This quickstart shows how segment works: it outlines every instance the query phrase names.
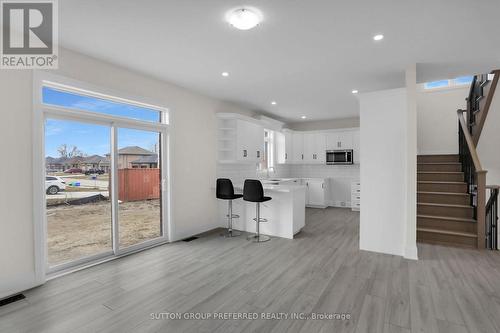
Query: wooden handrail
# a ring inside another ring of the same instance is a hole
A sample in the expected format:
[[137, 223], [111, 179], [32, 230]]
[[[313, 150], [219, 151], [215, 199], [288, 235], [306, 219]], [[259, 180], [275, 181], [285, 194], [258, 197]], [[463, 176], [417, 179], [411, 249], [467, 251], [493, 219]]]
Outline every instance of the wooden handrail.
[[457, 114], [459, 121], [461, 127], [464, 133], [465, 138], [475, 167], [477, 173], [483, 171], [476, 149], [476, 147], [472, 138], [468, 130], [466, 122], [464, 118], [463, 113], [467, 111], [464, 110], [457, 110]]
[[459, 121], [459, 125], [463, 133], [467, 147], [474, 165], [475, 173], [476, 177], [475, 184], [467, 184], [470, 192], [471, 191], [470, 187], [475, 185], [476, 189], [476, 208], [475, 206], [477, 225], [477, 249], [484, 249], [486, 246], [486, 177], [487, 171], [482, 168], [473, 139], [469, 131], [463, 115], [464, 110], [458, 110], [457, 114]]
[[482, 130], [484, 126], [490, 107], [492, 103], [493, 99], [500, 77], [500, 69], [490, 71], [494, 76], [492, 81], [485, 101], [484, 108], [481, 110], [480, 115], [478, 122], [474, 131], [473, 140], [475, 146], [478, 144]]

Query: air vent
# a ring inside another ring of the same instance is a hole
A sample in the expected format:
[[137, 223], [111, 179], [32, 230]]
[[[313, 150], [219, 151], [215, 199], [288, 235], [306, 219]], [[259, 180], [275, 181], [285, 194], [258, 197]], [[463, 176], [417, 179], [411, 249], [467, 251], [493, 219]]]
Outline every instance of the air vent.
[[190, 237], [183, 240], [185, 242], [190, 242], [195, 240], [199, 238], [197, 237], [193, 237], [195, 236], [191, 237]]
[[2, 300], [0, 300], [0, 307], [6, 305], [10, 304], [15, 302], [27, 298], [23, 294], [19, 294], [6, 298]]

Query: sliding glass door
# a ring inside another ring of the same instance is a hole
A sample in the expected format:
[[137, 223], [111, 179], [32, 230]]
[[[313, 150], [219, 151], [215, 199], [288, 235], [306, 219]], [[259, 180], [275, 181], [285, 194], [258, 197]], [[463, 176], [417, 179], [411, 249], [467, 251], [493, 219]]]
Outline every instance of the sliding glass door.
[[[48, 263], [50, 267], [61, 265], [70, 262], [77, 262], [84, 258], [93, 257], [112, 252], [112, 208], [109, 191], [110, 178], [109, 165], [110, 138], [110, 128], [106, 126], [55, 119], [47, 119], [45, 129], [46, 175], [45, 180], [46, 202]], [[92, 169], [96, 172], [89, 173]]]
[[42, 87], [44, 126], [44, 146], [45, 186], [46, 264], [48, 273], [70, 268], [75, 266], [144, 248], [167, 240], [165, 212], [167, 193], [164, 185], [167, 172], [165, 160], [167, 138], [166, 115], [160, 110], [124, 103], [123, 99], [116, 101], [111, 97], [107, 99], [100, 94], [94, 97], [91, 93], [81, 94], [66, 88]]
[[119, 128], [117, 132], [118, 150], [117, 170], [118, 188], [118, 200], [119, 244], [120, 248], [125, 248], [160, 237], [162, 233], [162, 221], [161, 160], [161, 134], [157, 132], [146, 131], [127, 128]]

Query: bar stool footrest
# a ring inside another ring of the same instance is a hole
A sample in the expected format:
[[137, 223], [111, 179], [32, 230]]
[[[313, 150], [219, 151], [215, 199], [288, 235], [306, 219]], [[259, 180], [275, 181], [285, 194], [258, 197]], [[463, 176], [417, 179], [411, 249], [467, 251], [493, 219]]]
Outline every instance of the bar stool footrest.
[[220, 235], [223, 236], [225, 238], [227, 238], [236, 237], [241, 235], [241, 232], [238, 231], [233, 229], [231, 230], [227, 229]]
[[256, 243], [266, 242], [270, 240], [271, 238], [269, 236], [263, 235], [252, 235], [247, 238], [247, 240], [252, 241]]

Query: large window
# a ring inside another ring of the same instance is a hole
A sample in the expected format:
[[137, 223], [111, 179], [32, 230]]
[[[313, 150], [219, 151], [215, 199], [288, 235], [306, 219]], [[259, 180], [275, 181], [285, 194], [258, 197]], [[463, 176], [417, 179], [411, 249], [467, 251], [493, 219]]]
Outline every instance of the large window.
[[43, 130], [39, 141], [44, 143], [40, 157], [44, 166], [44, 215], [47, 255], [44, 259], [50, 273], [103, 258], [137, 250], [167, 240], [166, 216], [167, 198], [165, 185], [167, 173], [168, 119], [165, 109], [144, 103], [65, 85], [41, 81], [40, 86], [40, 97], [38, 111], [41, 115]]
[[424, 90], [440, 89], [452, 87], [462, 86], [471, 84], [473, 79], [473, 76], [462, 76], [454, 79], [439, 80], [437, 81], [428, 82], [424, 83]]
[[268, 171], [274, 171], [274, 132], [270, 130], [265, 130], [264, 133], [264, 156], [263, 160], [261, 164], [261, 169]]

